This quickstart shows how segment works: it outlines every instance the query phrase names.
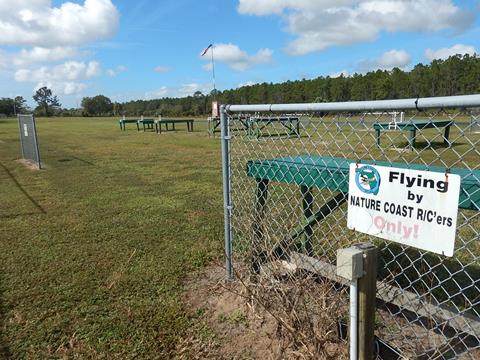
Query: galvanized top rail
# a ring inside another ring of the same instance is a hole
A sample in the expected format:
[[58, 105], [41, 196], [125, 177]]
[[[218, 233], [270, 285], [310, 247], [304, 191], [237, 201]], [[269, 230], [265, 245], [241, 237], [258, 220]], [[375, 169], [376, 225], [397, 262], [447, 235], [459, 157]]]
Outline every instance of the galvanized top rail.
[[360, 101], [321, 103], [272, 104], [236, 105], [225, 105], [226, 112], [301, 112], [324, 111], [332, 112], [347, 111], [357, 112], [362, 111], [387, 110], [408, 109], [414, 109], [418, 110], [430, 108], [452, 108], [473, 107], [480, 106], [480, 94], [470, 95], [441, 97], [417, 98], [390, 100]]

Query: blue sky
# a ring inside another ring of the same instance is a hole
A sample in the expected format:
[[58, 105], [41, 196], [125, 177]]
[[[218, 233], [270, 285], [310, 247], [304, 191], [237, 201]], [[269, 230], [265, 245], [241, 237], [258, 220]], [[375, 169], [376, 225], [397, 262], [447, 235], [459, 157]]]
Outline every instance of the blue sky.
[[259, 82], [278, 82], [325, 75], [336, 76], [342, 72], [347, 75], [378, 68], [387, 69], [397, 66], [407, 70], [419, 62], [428, 63], [433, 58], [444, 58], [456, 53], [474, 53], [480, 51], [480, 23], [478, 19], [480, 0], [210, 0], [85, 0], [80, 1], [20, 0], [0, 0], [0, 97], [22, 95], [32, 104], [31, 97], [36, 88], [46, 85], [52, 88], [65, 107], [76, 107], [83, 96], [102, 94], [119, 101], [190, 95], [199, 90], [205, 93], [212, 89], [212, 73], [209, 67], [210, 53], [202, 58], [198, 54], [210, 43], [215, 44], [214, 51], [217, 88], [221, 90]]

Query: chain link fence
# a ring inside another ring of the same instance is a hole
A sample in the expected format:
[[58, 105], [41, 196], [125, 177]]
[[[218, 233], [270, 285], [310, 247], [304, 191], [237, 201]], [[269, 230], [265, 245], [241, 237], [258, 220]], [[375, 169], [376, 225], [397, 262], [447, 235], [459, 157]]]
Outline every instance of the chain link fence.
[[35, 119], [34, 115], [18, 115], [18, 119], [20, 136], [20, 142], [21, 146], [22, 158], [36, 165], [40, 170], [41, 164], [36, 131]]
[[[222, 121], [227, 271], [228, 278], [233, 274], [244, 283], [252, 299], [274, 315], [287, 337], [290, 351], [301, 351], [311, 357], [341, 357], [335, 329], [348, 320], [348, 283], [335, 275], [336, 250], [360, 242], [371, 242], [379, 248], [375, 334], [379, 339], [406, 358], [425, 359], [480, 359], [480, 128], [480, 95], [469, 96], [365, 102], [270, 105], [228, 105], [223, 108]], [[457, 223], [454, 257], [446, 257], [363, 234], [347, 229], [348, 167], [351, 162], [398, 165], [429, 171], [449, 172], [461, 171], [462, 180]]]

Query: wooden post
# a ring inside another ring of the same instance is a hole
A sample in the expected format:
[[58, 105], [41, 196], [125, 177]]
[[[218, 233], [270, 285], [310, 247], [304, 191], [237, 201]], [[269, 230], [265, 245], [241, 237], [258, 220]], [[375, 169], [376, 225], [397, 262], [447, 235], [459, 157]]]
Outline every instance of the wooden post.
[[449, 126], [446, 126], [444, 133], [444, 145], [449, 146], [450, 146], [449, 138], [450, 130], [450, 126], [452, 125], [447, 125]]
[[[301, 184], [302, 202], [303, 211], [304, 219], [301, 221], [307, 221], [313, 214], [313, 195], [311, 190], [312, 189], [306, 186], [302, 185]], [[312, 238], [313, 232], [313, 227], [308, 223], [305, 227], [304, 238], [302, 249], [307, 256], [313, 256]]]
[[374, 245], [367, 243], [355, 245], [363, 251], [363, 264], [364, 276], [358, 279], [358, 360], [370, 360], [374, 359], [374, 326], [375, 320], [376, 298], [377, 259], [378, 254], [378, 250]]
[[380, 146], [381, 143], [380, 142], [381, 129], [379, 128], [377, 128], [376, 131], [376, 142], [377, 146]]
[[415, 147], [416, 143], [416, 129], [415, 127], [411, 129], [410, 132], [409, 146], [412, 151]]

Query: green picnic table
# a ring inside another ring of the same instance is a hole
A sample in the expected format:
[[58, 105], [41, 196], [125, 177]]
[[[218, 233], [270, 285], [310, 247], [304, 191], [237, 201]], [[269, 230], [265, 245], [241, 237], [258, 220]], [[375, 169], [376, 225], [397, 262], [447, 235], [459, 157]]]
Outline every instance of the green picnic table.
[[444, 144], [448, 146], [450, 145], [449, 139], [450, 128], [453, 123], [453, 120], [409, 120], [409, 121], [382, 123], [376, 123], [372, 126], [376, 131], [376, 142], [379, 147], [380, 145], [380, 136], [382, 130], [391, 130], [410, 131], [410, 134], [408, 147], [413, 150], [416, 140], [416, 134], [417, 130], [423, 130], [431, 128], [437, 128], [435, 129], [445, 128], [444, 135]]
[[[248, 134], [254, 136], [258, 138], [264, 135], [263, 131], [270, 125], [277, 123], [284, 127], [287, 131], [286, 135], [290, 137], [291, 136], [295, 136], [300, 137], [300, 122], [298, 117], [290, 116], [275, 116], [261, 117], [253, 116], [249, 118], [246, 121]], [[282, 135], [277, 133], [271, 134], [269, 132], [268, 136]]]
[[137, 131], [138, 129], [138, 119], [120, 119], [119, 122], [120, 129], [124, 131], [126, 130], [126, 128], [125, 124], [134, 123], [137, 125]]
[[[357, 163], [357, 160], [334, 157], [301, 155], [264, 160], [251, 160], [247, 162], [246, 171], [248, 176], [257, 179], [253, 229], [254, 239], [252, 265], [252, 270], [258, 273], [263, 262], [271, 256], [283, 258], [300, 236], [304, 236], [302, 247], [307, 256], [313, 256], [313, 248], [311, 242], [313, 227], [344, 203], [348, 197], [349, 167], [351, 163]], [[269, 252], [259, 251], [259, 245], [263, 243], [264, 237], [263, 222], [265, 215], [269, 183], [272, 182], [293, 184], [299, 186], [302, 194], [302, 204], [304, 220], [284, 238], [275, 244]], [[379, 161], [361, 161], [362, 164], [369, 164], [418, 170], [422, 170], [445, 173], [447, 169], [449, 173], [461, 175], [461, 186], [458, 208], [480, 211], [480, 170], [471, 170], [464, 168], [449, 168], [417, 164], [395, 163]], [[313, 213], [313, 195], [311, 191], [315, 189], [328, 189], [338, 194], [321, 206], [317, 212]]]
[[[231, 116], [229, 120], [229, 130], [232, 132], [239, 131], [250, 133], [249, 117], [241, 116]], [[220, 118], [208, 118], [208, 132], [209, 136], [214, 136], [216, 132], [221, 132], [220, 126], [221, 122]]]
[[219, 126], [220, 128], [221, 122], [220, 117], [208, 117], [207, 122], [208, 124], [207, 129], [208, 127], [207, 133], [208, 131], [209, 136], [214, 136], [215, 132], [220, 132]]
[[175, 131], [175, 125], [177, 124], [181, 124], [183, 123], [187, 125], [187, 131], [189, 132], [193, 132], [193, 126], [194, 120], [192, 119], [162, 119], [158, 120], [155, 120], [155, 128], [157, 133], [162, 133], [162, 125], [165, 125], [165, 130], [169, 132], [168, 125], [172, 125], [172, 131]]
[[142, 124], [144, 133], [147, 129], [153, 130], [155, 125], [155, 119], [139, 119], [141, 120], [137, 120], [137, 128], [138, 132], [140, 130], [139, 125]]

